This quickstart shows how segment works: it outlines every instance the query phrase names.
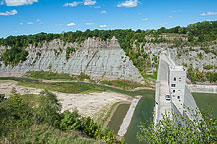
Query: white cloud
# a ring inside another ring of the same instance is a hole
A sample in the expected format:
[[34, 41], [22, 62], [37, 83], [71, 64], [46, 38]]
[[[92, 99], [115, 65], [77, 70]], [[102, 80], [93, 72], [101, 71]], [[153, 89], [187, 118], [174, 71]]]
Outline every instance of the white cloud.
[[38, 2], [38, 0], [5, 0], [6, 5], [9, 6], [17, 6], [26, 5], [30, 5], [34, 3], [34, 2]]
[[136, 7], [138, 4], [138, 0], [126, 0], [126, 1], [117, 5], [117, 7]]
[[144, 18], [144, 19], [141, 20], [143, 21], [148, 21], [148, 18]]
[[105, 14], [108, 12], [106, 11], [102, 11], [99, 13]]
[[84, 23], [89, 26], [96, 24], [94, 23]]
[[65, 3], [64, 6], [65, 6], [75, 7], [79, 4], [83, 2], [77, 2], [75, 1], [71, 3]]
[[0, 12], [0, 15], [6, 16], [13, 15], [17, 14], [18, 12], [15, 10], [10, 10], [12, 11]]
[[173, 16], [168, 16], [168, 18], [173, 18]]
[[213, 15], [217, 15], [217, 12], [209, 12], [200, 14], [202, 16], [208, 16]]
[[72, 22], [72, 23], [67, 24], [67, 26], [75, 26], [75, 23]]
[[18, 23], [21, 25], [25, 24], [21, 22], [22, 23]]
[[28, 25], [32, 25], [34, 23], [32, 22], [27, 22]]
[[65, 26], [62, 24], [56, 24], [56, 26]]
[[100, 28], [107, 28], [107, 25], [100, 25]]
[[40, 19], [36, 19], [37, 22], [40, 22]]
[[84, 5], [95, 5], [96, 4], [96, 0], [84, 0]]
[[[96, 4], [96, 0], [84, 0], [83, 2], [79, 2], [75, 1], [71, 3], [68, 3], [68, 2], [64, 4], [65, 7], [70, 6], [71, 7], [75, 7], [80, 4], [87, 5], [88, 6], [95, 5]], [[94, 6], [94, 8], [102, 8], [99, 6]]]
[[161, 24], [158, 25], [162, 26], [165, 26], [169, 24], [170, 23], [165, 23]]
[[101, 8], [101, 6], [94, 6], [94, 8]]

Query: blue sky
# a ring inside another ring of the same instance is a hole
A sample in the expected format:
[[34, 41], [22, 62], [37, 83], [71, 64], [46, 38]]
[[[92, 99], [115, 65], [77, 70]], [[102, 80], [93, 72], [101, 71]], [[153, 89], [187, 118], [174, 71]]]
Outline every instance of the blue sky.
[[35, 34], [40, 32], [57, 33], [80, 30], [84, 31], [87, 29], [142, 29], [157, 29], [163, 26], [168, 28], [173, 27], [178, 25], [183, 26], [200, 21], [211, 20], [217, 20], [217, 0], [0, 0], [0, 37], [6, 37], [10, 35]]

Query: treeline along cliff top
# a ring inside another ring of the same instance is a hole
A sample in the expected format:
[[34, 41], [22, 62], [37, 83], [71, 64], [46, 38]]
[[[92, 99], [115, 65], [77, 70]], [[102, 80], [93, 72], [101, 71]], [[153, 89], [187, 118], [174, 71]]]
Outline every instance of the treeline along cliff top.
[[[212, 82], [216, 82], [217, 76], [215, 69], [216, 69], [216, 63], [203, 64], [202, 69], [201, 66], [196, 65], [197, 61], [203, 60], [204, 62], [209, 61], [205, 58], [212, 58], [216, 59], [217, 51], [217, 21], [205, 21], [189, 25], [186, 27], [175, 26], [177, 27], [166, 29], [168, 28], [162, 27], [157, 30], [141, 30], [139, 29], [135, 31], [130, 29], [124, 30], [119, 29], [113, 30], [89, 30], [89, 29], [84, 32], [80, 31], [72, 32], [65, 32], [61, 34], [53, 34], [41, 33], [33, 35], [10, 36], [6, 38], [0, 38], [0, 46], [9, 46], [8, 49], [1, 51], [1, 55], [0, 60], [6, 65], [10, 65], [14, 66], [21, 62], [26, 60], [28, 56], [28, 51], [25, 49], [29, 44], [39, 47], [45, 42], [49, 42], [56, 39], [59, 39], [65, 43], [73, 43], [75, 42], [79, 45], [85, 40], [90, 37], [93, 38], [99, 38], [103, 41], [110, 40], [114, 35], [117, 39], [121, 47], [130, 58], [144, 78], [156, 78], [156, 72], [158, 64], [158, 53], [153, 53], [152, 48], [160, 47], [164, 47], [166, 49], [177, 49], [177, 58], [179, 63], [189, 68], [188, 74], [188, 78], [193, 82], [199, 81], [202, 82], [207, 81]], [[196, 53], [196, 58], [189, 55], [189, 51]], [[187, 59], [193, 63], [189, 63], [183, 60]], [[147, 74], [151, 71], [151, 75]]]

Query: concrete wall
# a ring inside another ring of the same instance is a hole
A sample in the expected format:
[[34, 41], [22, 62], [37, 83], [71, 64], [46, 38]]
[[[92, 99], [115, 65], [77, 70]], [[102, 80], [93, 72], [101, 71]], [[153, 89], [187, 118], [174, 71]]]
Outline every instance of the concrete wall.
[[[183, 113], [183, 106], [184, 100], [185, 86], [186, 76], [186, 72], [184, 68], [182, 67], [172, 67], [170, 66], [169, 78], [170, 94], [171, 92], [172, 101], [177, 108], [180, 112], [182, 115]], [[172, 85], [175, 85], [173, 88]]]
[[201, 85], [189, 84], [188, 86], [191, 92], [206, 93], [215, 93], [216, 95], [217, 91], [217, 86], [215, 85]]

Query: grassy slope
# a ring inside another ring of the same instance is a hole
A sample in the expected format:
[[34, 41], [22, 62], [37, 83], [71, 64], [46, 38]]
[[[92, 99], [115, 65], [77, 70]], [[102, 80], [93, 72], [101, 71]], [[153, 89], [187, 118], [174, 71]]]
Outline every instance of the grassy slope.
[[42, 89], [46, 89], [54, 91], [62, 92], [67, 93], [80, 93], [97, 92], [110, 91], [123, 94], [130, 96], [145, 95], [144, 92], [149, 91], [153, 91], [151, 90], [145, 90], [129, 91], [123, 90], [116, 88], [107, 86], [97, 85], [99, 84], [94, 84], [82, 82], [64, 82], [46, 83], [41, 83], [37, 82], [35, 83], [23, 82], [19, 82], [19, 84], [17, 85], [28, 87], [30, 87]]
[[139, 83], [134, 82], [127, 80], [110, 80], [112, 81], [108, 80], [103, 80], [99, 83], [103, 83], [102, 84], [115, 87], [126, 90], [134, 89], [138, 87], [143, 87], [146, 86]]
[[46, 89], [48, 90], [61, 92], [66, 93], [71, 93], [75, 94], [80, 93], [99, 92], [105, 91], [104, 89], [96, 86], [85, 83], [79, 82], [63, 82], [47, 83], [42, 83], [36, 82], [38, 83], [23, 82], [19, 82], [19, 84], [18, 85], [27, 87], [31, 87], [41, 89]]
[[61, 144], [65, 143], [82, 144], [92, 144], [103, 143], [99, 141], [94, 139], [87, 138], [79, 132], [77, 131], [66, 132], [56, 129], [53, 127], [46, 125], [41, 125], [43, 124], [39, 125], [32, 125], [30, 128], [26, 129], [17, 129], [12, 132], [11, 135], [6, 138], [0, 138], [0, 143], [5, 143], [5, 141], [9, 141], [12, 143], [39, 143], [56, 144], [61, 143]]

